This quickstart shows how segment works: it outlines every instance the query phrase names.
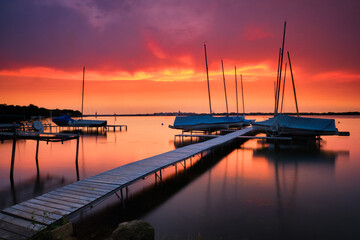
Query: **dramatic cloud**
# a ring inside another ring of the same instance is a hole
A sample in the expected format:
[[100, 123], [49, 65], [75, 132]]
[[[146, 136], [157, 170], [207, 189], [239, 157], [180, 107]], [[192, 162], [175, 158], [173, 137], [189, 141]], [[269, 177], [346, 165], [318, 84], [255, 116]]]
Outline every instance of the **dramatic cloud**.
[[[87, 80], [144, 80], [167, 81], [204, 81], [204, 62], [203, 43], [207, 44], [210, 74], [213, 80], [221, 79], [220, 59], [224, 60], [227, 77], [232, 79], [234, 65], [238, 66], [239, 71], [247, 76], [247, 81], [262, 83], [268, 81], [270, 86], [276, 75], [278, 53], [281, 46], [284, 20], [287, 20], [286, 48], [291, 54], [295, 76], [298, 81], [313, 82], [320, 84], [338, 82], [350, 87], [360, 81], [360, 50], [358, 25], [360, 27], [360, 2], [353, 0], [340, 1], [336, 0], [271, 1], [265, 0], [185, 0], [181, 1], [169, 0], [124, 0], [120, 1], [106, 0], [13, 0], [0, 2], [0, 76], [4, 79], [20, 78], [57, 79], [81, 79], [81, 66], [87, 66]], [[3, 93], [8, 86], [3, 83]], [[0, 101], [8, 102], [7, 98]]]

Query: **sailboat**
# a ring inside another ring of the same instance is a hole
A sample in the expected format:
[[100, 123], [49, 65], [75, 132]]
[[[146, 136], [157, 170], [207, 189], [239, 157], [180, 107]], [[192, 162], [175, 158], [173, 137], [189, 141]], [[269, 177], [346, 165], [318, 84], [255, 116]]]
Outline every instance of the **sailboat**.
[[287, 51], [292, 81], [297, 113], [297, 117], [280, 114], [278, 112], [279, 100], [280, 96], [281, 80], [281, 76], [283, 57], [283, 51], [284, 47], [286, 26], [286, 21], [284, 24], [284, 30], [282, 47], [279, 53], [278, 72], [278, 76], [275, 91], [275, 104], [274, 117], [268, 119], [264, 121], [251, 123], [254, 130], [259, 132], [263, 132], [269, 135], [282, 136], [293, 136], [314, 137], [324, 135], [341, 135], [345, 136], [350, 134], [347, 132], [339, 132], [335, 125], [335, 120], [333, 119], [316, 118], [300, 117], [299, 114], [297, 101], [294, 80], [291, 66], [290, 55]]
[[[89, 120], [77, 119], [73, 119], [66, 115], [64, 115], [56, 118], [53, 118], [52, 120], [56, 125], [61, 126], [65, 126], [70, 127], [68, 126], [75, 127], [100, 127], [108, 125], [106, 120]], [[84, 90], [84, 83], [85, 71], [85, 67], [83, 67], [83, 75], [82, 94], [82, 107], [81, 112], [83, 115], [83, 110]]]
[[[169, 127], [175, 129], [179, 129], [187, 131], [195, 130], [204, 131], [215, 131], [221, 129], [227, 129], [233, 127], [239, 127], [248, 126], [254, 121], [250, 120], [246, 120], [244, 116], [230, 117], [228, 113], [228, 108], [226, 91], [225, 78], [224, 72], [223, 61], [221, 60], [223, 74], [223, 78], [225, 95], [227, 114], [227, 116], [221, 117], [217, 117], [212, 115], [211, 102], [209, 79], [207, 59], [206, 44], [204, 44], [205, 60], [207, 77], [207, 81], [209, 100], [210, 114], [204, 115], [180, 116], [176, 117], [173, 125], [169, 125]], [[236, 67], [235, 69], [235, 79], [236, 77]]]

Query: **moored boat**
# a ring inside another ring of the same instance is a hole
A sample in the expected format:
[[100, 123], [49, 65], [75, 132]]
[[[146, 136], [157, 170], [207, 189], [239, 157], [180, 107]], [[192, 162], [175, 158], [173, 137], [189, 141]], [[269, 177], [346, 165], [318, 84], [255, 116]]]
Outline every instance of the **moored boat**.
[[334, 119], [315, 118], [301, 117], [297, 117], [285, 115], [278, 115], [264, 121], [256, 122], [252, 123], [252, 127], [257, 131], [266, 133], [270, 135], [283, 136], [310, 136], [333, 135], [339, 135], [338, 129], [336, 128]]
[[99, 127], [108, 125], [106, 120], [87, 120], [79, 119], [77, 120], [73, 119], [66, 115], [64, 115], [53, 119], [52, 120], [56, 125], [66, 127], [71, 127], [69, 126], [76, 127]]
[[225, 129], [229, 128], [229, 122], [228, 122], [220, 117], [215, 117], [211, 115], [194, 115], [192, 116], [178, 116], [176, 117], [173, 125], [169, 125], [169, 127], [175, 129], [179, 129], [187, 131], [192, 130], [206, 131], [211, 130]]

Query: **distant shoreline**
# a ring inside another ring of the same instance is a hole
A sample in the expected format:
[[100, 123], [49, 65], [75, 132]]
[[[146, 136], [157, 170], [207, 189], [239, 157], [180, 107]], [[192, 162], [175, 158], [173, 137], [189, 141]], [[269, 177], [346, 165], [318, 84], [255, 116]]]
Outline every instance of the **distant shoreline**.
[[66, 109], [48, 109], [36, 106], [32, 104], [25, 106], [14, 105], [0, 104], [0, 123], [7, 123], [20, 122], [29, 120], [33, 117], [55, 117], [63, 115], [68, 115], [76, 117], [77, 116], [81, 116], [81, 112], [76, 110]]
[[[26, 106], [10, 105], [4, 104], [0, 104], [0, 123], [8, 123], [25, 121], [30, 119], [33, 117], [55, 117], [63, 115], [68, 115], [72, 117], [81, 117], [81, 112], [77, 110], [65, 109], [48, 109], [36, 106], [32, 104]], [[200, 115], [204, 115], [209, 113], [182, 112], [160, 112], [158, 113], [132, 114], [84, 114], [83, 117], [126, 117], [167, 116], [177, 116]], [[332, 115], [341, 116], [360, 116], [360, 112], [354, 111], [356, 112], [329, 112], [323, 113], [305, 112], [299, 114], [305, 116], [328, 116]], [[250, 113], [245, 113], [246, 116], [270, 116], [274, 113], [266, 112], [252, 112]], [[218, 116], [223, 116], [227, 113], [213, 113], [213, 115]], [[228, 114], [231, 116], [235, 116], [237, 115], [234, 111]], [[296, 113], [285, 113], [283, 114], [290, 115], [296, 115]], [[240, 116], [244, 114], [239, 113]]]
[[[149, 113], [147, 114], [86, 114], [82, 116], [85, 117], [126, 117], [157, 116], [178, 116], [199, 115], [205, 115], [209, 113]], [[331, 112], [323, 113], [303, 112], [305, 113], [300, 113], [300, 115], [313, 116], [326, 116], [331, 115], [350, 116], [356, 116], [360, 115], [360, 112]], [[269, 115], [273, 115], [273, 113], [268, 113], [258, 112], [252, 113], [245, 113], [246, 116], [254, 116]], [[223, 116], [227, 114], [225, 113], [214, 113], [213, 115], [219, 116]], [[297, 113], [285, 113], [283, 114], [290, 115], [297, 115]], [[235, 116], [238, 114], [234, 113], [229, 113], [230, 116]], [[241, 114], [239, 113], [240, 116], [244, 114], [241, 113]]]

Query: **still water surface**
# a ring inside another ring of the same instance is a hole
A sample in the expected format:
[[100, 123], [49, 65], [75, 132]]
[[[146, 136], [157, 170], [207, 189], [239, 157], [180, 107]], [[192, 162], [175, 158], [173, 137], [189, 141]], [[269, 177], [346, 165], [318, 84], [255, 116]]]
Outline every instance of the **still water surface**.
[[[339, 130], [352, 132], [350, 137], [329, 136], [323, 138], [320, 148], [308, 147], [281, 146], [278, 150], [273, 145], [257, 140], [251, 140], [244, 143], [238, 143], [220, 151], [210, 154], [200, 162], [198, 157], [188, 161], [186, 172], [180, 164], [176, 167], [170, 167], [164, 171], [165, 180], [162, 186], [155, 185], [153, 176], [130, 187], [126, 212], [122, 210], [119, 200], [114, 196], [93, 209], [73, 220], [83, 222], [95, 215], [97, 219], [108, 219], [112, 228], [118, 223], [110, 212], [122, 215], [121, 220], [143, 219], [154, 225], [156, 239], [360, 239], [360, 134], [360, 117], [335, 117]], [[175, 149], [174, 135], [180, 132], [166, 127], [173, 122], [174, 117], [113, 117], [107, 119], [110, 124], [128, 124], [128, 131], [109, 132], [100, 134], [83, 134], [80, 140], [79, 159], [79, 178], [83, 179], [107, 170], [138, 160]], [[40, 172], [37, 178], [35, 159], [36, 141], [22, 140], [17, 143], [13, 185], [9, 180], [9, 176], [12, 142], [6, 141], [0, 145], [0, 209], [36, 196], [72, 182], [76, 181], [75, 159], [76, 141], [60, 143], [40, 143], [39, 158]], [[95, 239], [105, 235], [107, 230], [105, 232], [86, 235], [86, 237]], [[96, 224], [97, 228], [107, 228]]]

